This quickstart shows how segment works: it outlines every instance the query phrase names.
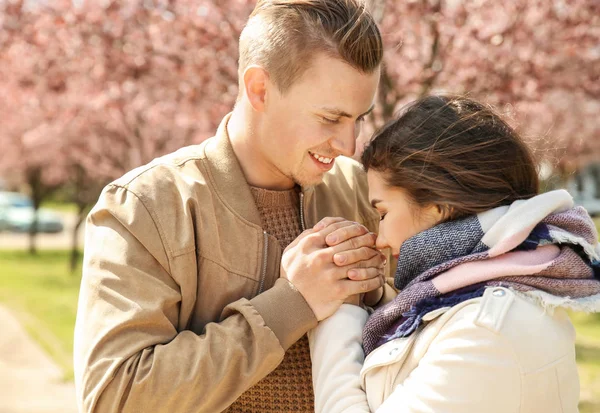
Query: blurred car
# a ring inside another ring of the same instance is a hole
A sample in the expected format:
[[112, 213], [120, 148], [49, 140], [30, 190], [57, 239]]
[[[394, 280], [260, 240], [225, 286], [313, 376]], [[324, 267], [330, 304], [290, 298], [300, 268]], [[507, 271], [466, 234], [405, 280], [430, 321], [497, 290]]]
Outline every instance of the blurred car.
[[[35, 213], [31, 199], [25, 195], [15, 192], [0, 192], [0, 231], [6, 230], [16, 232], [29, 232], [34, 221]], [[64, 229], [64, 225], [60, 216], [53, 211], [45, 208], [39, 208], [37, 212], [37, 231], [44, 233], [55, 233], [60, 232]]]

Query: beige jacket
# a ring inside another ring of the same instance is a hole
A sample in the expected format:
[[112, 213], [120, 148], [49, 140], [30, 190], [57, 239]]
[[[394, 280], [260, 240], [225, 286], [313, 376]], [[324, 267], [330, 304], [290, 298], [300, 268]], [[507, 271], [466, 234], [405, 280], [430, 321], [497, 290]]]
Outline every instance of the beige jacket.
[[506, 288], [488, 288], [483, 297], [469, 300], [450, 308], [442, 308], [426, 315], [424, 325], [409, 337], [392, 340], [373, 351], [365, 360], [362, 349], [361, 332], [367, 317], [366, 312], [357, 306], [343, 305], [334, 316], [321, 323], [309, 336], [313, 366], [316, 411], [330, 413], [361, 413], [365, 412], [392, 413], [571, 413], [578, 412], [579, 386], [574, 347], [575, 331], [565, 311], [558, 307], [552, 312]]
[[[225, 409], [242, 393], [277, 367], [289, 347], [317, 323], [314, 314], [299, 292], [287, 281], [279, 278], [281, 249], [276, 239], [262, 230], [258, 210], [227, 136], [225, 118], [216, 135], [202, 144], [185, 148], [132, 171], [106, 187], [87, 220], [83, 275], [75, 330], [74, 357], [76, 391], [80, 412], [219, 412]], [[369, 205], [365, 175], [357, 163], [349, 159], [337, 159], [335, 167], [318, 187], [304, 188], [301, 197], [302, 227], [309, 228], [325, 216], [340, 216], [363, 223], [375, 232], [379, 218]]]

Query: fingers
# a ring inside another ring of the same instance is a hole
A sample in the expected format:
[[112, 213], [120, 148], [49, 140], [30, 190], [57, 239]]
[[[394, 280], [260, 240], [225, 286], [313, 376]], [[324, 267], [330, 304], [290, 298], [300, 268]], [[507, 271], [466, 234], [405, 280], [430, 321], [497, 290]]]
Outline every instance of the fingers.
[[325, 228], [334, 223], [345, 221], [347, 221], [346, 219], [339, 217], [325, 217], [314, 226], [313, 228], [315, 231], [319, 231]]
[[348, 278], [352, 280], [359, 281], [372, 279], [378, 277], [383, 277], [384, 275], [383, 270], [378, 268], [371, 267], [369, 268], [357, 268], [349, 270], [347, 273]]
[[383, 286], [384, 282], [383, 274], [377, 277], [365, 280], [358, 281], [350, 280], [341, 280], [343, 290], [345, 295], [348, 296], [365, 293], [374, 290]]
[[[360, 268], [367, 268], [372, 267], [377, 268], [384, 269], [386, 264], [386, 259], [385, 255], [378, 251], [371, 249], [374, 251], [374, 255], [368, 259], [359, 261], [351, 264], [346, 265], [347, 269]], [[334, 261], [335, 263], [335, 256]]]
[[[342, 266], [355, 264], [361, 261], [367, 261], [380, 255], [382, 263], [385, 258], [382, 253], [375, 249], [369, 246], [364, 246], [369, 242], [365, 241], [362, 246], [358, 246], [357, 248], [336, 252], [334, 248], [333, 262], [337, 265]], [[375, 267], [379, 266], [378, 263]]]
[[[354, 222], [345, 220], [341, 218], [326, 218], [320, 222], [328, 224], [319, 231], [316, 231], [317, 226], [313, 227], [313, 228], [306, 238], [312, 246], [323, 247], [328, 247], [326, 240], [330, 234], [337, 231], [339, 235], [345, 237], [339, 241], [345, 241], [349, 234], [363, 234], [368, 233], [368, 230], [361, 225]], [[353, 226], [353, 229], [343, 231], [344, 228], [349, 228]]]
[[368, 233], [369, 231], [366, 227], [356, 222], [347, 220], [340, 217], [326, 217], [314, 226], [313, 230], [318, 231], [325, 237], [328, 245], [333, 246], [354, 237]]
[[332, 247], [334, 253], [338, 253], [344, 251], [359, 249], [363, 247], [368, 247], [372, 249], [375, 247], [375, 243], [377, 238], [376, 234], [368, 232], [356, 237], [351, 238], [339, 244]]
[[355, 222], [347, 221], [333, 224], [327, 228], [328, 235], [326, 235], [326, 240], [327, 245], [331, 246], [335, 246], [343, 243], [352, 239], [369, 233], [369, 231], [366, 227]]
[[339, 243], [344, 241], [351, 237], [352, 234], [357, 234], [355, 236], [364, 234], [369, 231], [363, 226], [355, 222], [351, 221], [343, 220], [344, 221], [335, 222], [320, 230], [319, 234], [323, 236], [327, 241], [331, 242], [335, 240]]
[[377, 303], [379, 303], [384, 295], [384, 288], [386, 287], [382, 287], [364, 294], [362, 298], [362, 302], [366, 305], [370, 307], [374, 307]]

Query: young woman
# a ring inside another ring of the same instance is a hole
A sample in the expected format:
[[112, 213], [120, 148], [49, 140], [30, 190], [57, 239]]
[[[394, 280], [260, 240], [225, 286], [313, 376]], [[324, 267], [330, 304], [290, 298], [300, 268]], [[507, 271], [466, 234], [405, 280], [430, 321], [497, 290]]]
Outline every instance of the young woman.
[[401, 116], [379, 131], [363, 153], [362, 162], [367, 171], [371, 203], [382, 216], [376, 247], [390, 248], [399, 261], [393, 284], [400, 291], [395, 299], [370, 314], [358, 305], [344, 304], [339, 311], [310, 333], [316, 411], [328, 413], [347, 412], [429, 412], [524, 413], [577, 412], [579, 387], [574, 344], [575, 332], [565, 309], [600, 311], [600, 249], [595, 225], [583, 208], [575, 207], [569, 194], [562, 190], [538, 194], [538, 178], [532, 155], [517, 133], [489, 108], [466, 98], [431, 96], [415, 102]]

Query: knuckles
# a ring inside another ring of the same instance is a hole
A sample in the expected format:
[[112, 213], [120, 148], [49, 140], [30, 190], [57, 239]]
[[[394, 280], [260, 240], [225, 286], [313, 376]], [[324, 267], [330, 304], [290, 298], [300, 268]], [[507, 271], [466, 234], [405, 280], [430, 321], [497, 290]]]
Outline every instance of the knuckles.
[[333, 265], [333, 258], [331, 252], [327, 249], [322, 249], [317, 251], [313, 254], [313, 263], [319, 266], [323, 266], [327, 264], [332, 263]]

